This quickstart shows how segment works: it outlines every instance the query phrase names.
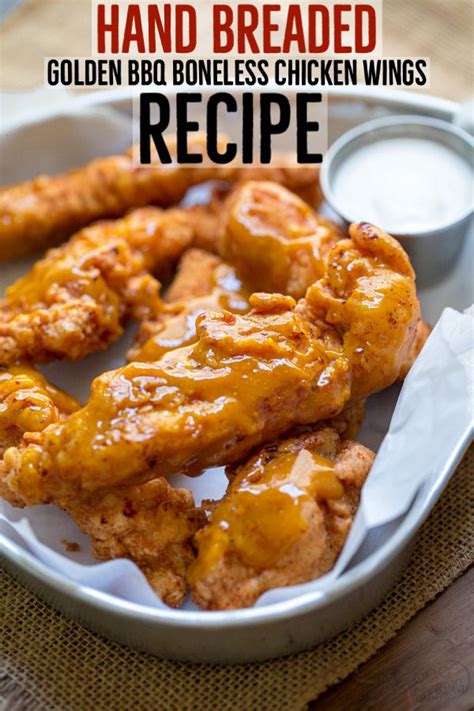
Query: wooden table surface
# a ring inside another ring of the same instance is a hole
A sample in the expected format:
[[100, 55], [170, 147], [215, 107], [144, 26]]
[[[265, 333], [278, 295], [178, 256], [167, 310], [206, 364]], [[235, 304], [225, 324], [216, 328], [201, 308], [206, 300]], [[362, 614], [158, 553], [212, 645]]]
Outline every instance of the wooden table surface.
[[340, 684], [332, 688], [309, 706], [309, 711], [474, 711], [474, 567], [472, 567], [435, 600], [417, 614], [383, 649]]

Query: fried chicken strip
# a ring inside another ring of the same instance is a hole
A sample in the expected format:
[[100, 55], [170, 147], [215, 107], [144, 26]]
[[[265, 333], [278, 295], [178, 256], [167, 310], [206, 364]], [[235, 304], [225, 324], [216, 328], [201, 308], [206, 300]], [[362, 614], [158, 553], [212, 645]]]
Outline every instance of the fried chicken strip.
[[291, 297], [255, 293], [250, 300], [253, 310], [247, 315], [235, 315], [226, 311], [203, 314], [197, 318], [197, 344], [169, 352], [155, 363], [133, 363], [95, 379], [88, 404], [64, 423], [45, 429], [40, 441], [6, 451], [6, 477], [11, 488], [28, 503], [51, 501], [75, 491], [94, 491], [181, 472], [195, 474], [208, 466], [233, 463], [242, 459], [254, 448], [288, 431], [291, 427], [331, 418], [341, 411], [350, 398], [359, 399], [396, 381], [412, 345], [420, 315], [413, 272], [405, 252], [394, 239], [366, 223], [350, 226], [350, 239], [339, 241], [328, 256], [328, 275], [313, 285], [297, 306]]
[[[173, 488], [165, 479], [160, 478], [140, 486], [124, 487], [91, 495], [85, 493], [56, 502], [71, 516], [84, 533], [90, 536], [92, 552], [100, 561], [120, 557], [129, 558], [139, 566], [155, 591], [168, 605], [177, 606], [181, 603], [187, 589], [186, 572], [195, 555], [192, 539], [194, 535], [207, 521], [204, 512], [194, 504], [190, 490]], [[80, 403], [48, 382], [44, 376], [27, 365], [21, 364], [0, 372], [0, 496], [15, 507], [24, 507], [24, 501], [13, 492], [2, 475], [4, 468], [1, 458], [5, 450], [20, 443], [23, 434], [28, 433], [29, 441], [35, 441], [35, 437], [50, 424], [62, 422], [73, 412], [79, 409]]]
[[192, 243], [194, 223], [185, 210], [177, 208], [164, 211], [158, 208], [144, 208], [133, 212], [121, 220], [98, 223], [80, 232], [60, 248], [52, 250], [25, 275], [7, 290], [5, 299], [0, 302], [0, 366], [27, 359], [38, 362], [64, 358], [73, 360], [103, 349], [122, 334], [124, 320], [131, 315], [144, 319], [161, 311], [160, 285], [150, 273], [166, 274], [182, 253]]
[[326, 276], [309, 287], [304, 298], [297, 304], [297, 312], [324, 331], [327, 325], [335, 329], [342, 340], [344, 353], [350, 364], [352, 376], [351, 395], [354, 399], [363, 398], [374, 392], [389, 386], [406, 372], [407, 364], [412, 358], [420, 321], [420, 307], [416, 296], [414, 272], [406, 254], [398, 242], [380, 229], [368, 223], [352, 224], [349, 229], [350, 240], [340, 240], [329, 254]]
[[[137, 165], [133, 160], [134, 148], [124, 154], [97, 159], [77, 170], [53, 177], [41, 176], [33, 180], [0, 190], [0, 261], [33, 253], [56, 245], [81, 228], [98, 219], [122, 216], [129, 209], [152, 205], [166, 207], [178, 203], [191, 186], [210, 180], [238, 181], [253, 175], [279, 180], [315, 204], [320, 198], [317, 167], [297, 166], [293, 157], [279, 159], [280, 168], [227, 166], [214, 165], [208, 162], [195, 166], [172, 164]], [[190, 141], [190, 153], [205, 153], [205, 135], [197, 134]], [[171, 155], [176, 156], [176, 145], [171, 140], [169, 144]]]
[[370, 450], [353, 441], [343, 441], [333, 428], [317, 426], [260, 449], [246, 464], [227, 470], [231, 482], [224, 498], [213, 507], [209, 524], [196, 535], [198, 554], [188, 573], [193, 599], [203, 610], [221, 610], [252, 606], [262, 593], [273, 588], [307, 582], [321, 576], [332, 568], [344, 544], [359, 502], [360, 492], [375, 456]]
[[197, 339], [196, 322], [198, 316], [208, 311], [219, 311], [225, 309], [233, 313], [246, 313], [250, 307], [248, 300], [250, 294], [237, 276], [235, 270], [216, 256], [200, 249], [190, 249], [183, 255], [175, 278], [164, 297], [164, 307], [156, 318], [142, 322], [137, 333], [135, 345], [128, 353], [128, 360], [151, 362], [158, 360], [166, 353], [174, 349], [195, 343]]

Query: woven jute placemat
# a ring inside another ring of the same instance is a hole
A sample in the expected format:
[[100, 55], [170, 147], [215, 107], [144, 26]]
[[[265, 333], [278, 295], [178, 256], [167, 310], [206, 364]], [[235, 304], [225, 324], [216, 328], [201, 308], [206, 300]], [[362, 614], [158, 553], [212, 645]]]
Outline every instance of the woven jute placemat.
[[299, 710], [330, 686], [346, 677], [384, 645], [419, 610], [444, 589], [474, 561], [474, 447], [471, 447], [434, 510], [418, 534], [410, 565], [399, 582], [378, 608], [351, 629], [307, 652], [273, 661], [229, 667], [168, 662], [122, 647], [84, 629], [50, 608], [4, 573], [0, 576], [0, 613], [2, 641], [2, 657], [0, 691], [7, 700], [7, 709], [78, 711], [109, 709], [131, 710], [182, 711], [195, 709], [200, 711]]

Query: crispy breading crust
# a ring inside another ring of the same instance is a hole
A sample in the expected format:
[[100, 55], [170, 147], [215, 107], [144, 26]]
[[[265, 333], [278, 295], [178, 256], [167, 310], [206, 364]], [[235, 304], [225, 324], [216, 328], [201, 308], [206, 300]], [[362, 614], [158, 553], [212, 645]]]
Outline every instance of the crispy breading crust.
[[[372, 452], [356, 442], [342, 440], [334, 429], [317, 427], [262, 448], [247, 463], [227, 471], [231, 482], [223, 501], [213, 506], [209, 525], [196, 535], [198, 555], [188, 572], [193, 600], [204, 610], [220, 610], [247, 607], [252, 605], [262, 593], [273, 588], [301, 583], [317, 578], [330, 570], [342, 549], [357, 508], [361, 489], [375, 456]], [[312, 490], [320, 471], [298, 471], [298, 460], [287, 456], [303, 452], [307, 455], [303, 465], [312, 466], [312, 453], [332, 467], [337, 486], [335, 496], [326, 482], [322, 491]], [[240, 522], [248, 505], [249, 487], [252, 491], [250, 513], [243, 527]], [[282, 496], [291, 500], [287, 511]], [[271, 539], [273, 534], [278, 544], [274, 551]], [[275, 497], [270, 502], [264, 498], [269, 493]], [[299, 516], [292, 520], [297, 506]], [[280, 461], [284, 469], [277, 469]]]
[[187, 590], [186, 571], [195, 556], [193, 536], [206, 522], [205, 512], [194, 505], [193, 496], [189, 490], [173, 488], [165, 479], [159, 478], [140, 486], [117, 488], [104, 493], [82, 497], [65, 505], [65, 509], [83, 531], [91, 537], [91, 545], [94, 556], [100, 560], [109, 560], [115, 558], [126, 558], [135, 562], [145, 575], [157, 595], [169, 606], [179, 607]]

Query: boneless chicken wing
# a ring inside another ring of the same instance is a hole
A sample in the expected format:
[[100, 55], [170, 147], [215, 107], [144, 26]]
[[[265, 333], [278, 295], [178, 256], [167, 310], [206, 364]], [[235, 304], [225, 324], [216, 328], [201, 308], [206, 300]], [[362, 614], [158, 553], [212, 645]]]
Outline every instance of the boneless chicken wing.
[[[294, 303], [290, 297], [252, 295], [253, 312], [244, 317], [225, 312], [204, 314], [197, 319], [197, 344], [169, 352], [155, 363], [133, 363], [99, 377], [93, 383], [89, 402], [64, 429], [60, 424], [45, 431], [43, 444], [6, 452], [7, 471], [13, 488], [23, 489], [22, 481], [27, 475], [29, 502], [53, 500], [72, 488], [92, 490], [178, 472], [198, 473], [206, 466], [240, 458], [265, 438], [270, 438], [291, 426], [295, 417], [304, 422], [329, 417], [341, 410], [349, 395], [350, 368], [335, 347], [328, 348], [310, 324], [294, 312]], [[81, 450], [81, 467], [77, 468], [77, 453]]]
[[[174, 488], [162, 477], [140, 486], [120, 487], [90, 495], [82, 491], [80, 496], [64, 497], [56, 502], [71, 516], [84, 533], [90, 535], [92, 552], [98, 559], [105, 560], [122, 557], [132, 560], [141, 568], [156, 593], [170, 606], [180, 605], [187, 588], [186, 571], [194, 557], [193, 536], [207, 521], [204, 512], [195, 505], [191, 492], [183, 488]], [[43, 375], [24, 363], [0, 372], [0, 496], [15, 507], [23, 507], [25, 502], [12, 491], [3, 475], [4, 465], [1, 458], [7, 449], [20, 443], [24, 434], [26, 440], [32, 443], [47, 426], [64, 420], [80, 407], [80, 403], [48, 382]]]
[[150, 273], [166, 274], [193, 239], [193, 222], [186, 211], [179, 208], [163, 211], [158, 208], [145, 208], [133, 212], [121, 220], [98, 223], [80, 232], [64, 245], [51, 251], [26, 274], [8, 289], [4, 300], [0, 302], [0, 366], [26, 359], [40, 362], [57, 358], [76, 359], [105, 348], [122, 334], [124, 319], [131, 314], [144, 319], [159, 312], [161, 305], [159, 294], [160, 285]]
[[332, 568], [345, 542], [359, 501], [360, 491], [369, 471], [375, 455], [365, 447], [353, 441], [343, 441], [333, 428], [315, 426], [263, 448], [244, 464], [227, 470], [231, 482], [223, 499], [211, 506], [210, 524], [196, 535], [198, 554], [188, 573], [194, 601], [203, 609], [216, 610], [246, 607], [252, 605], [262, 593], [272, 588], [303, 583], [323, 575]]
[[[278, 168], [266, 167], [218, 166], [207, 161], [199, 165], [179, 165], [176, 161], [176, 147], [174, 141], [168, 141], [173, 163], [163, 165], [155, 160], [149, 165], [140, 165], [134, 158], [135, 150], [131, 149], [122, 155], [99, 158], [78, 170], [52, 177], [45, 176], [0, 190], [0, 261], [46, 249], [59, 243], [81, 228], [98, 219], [118, 217], [126, 213], [129, 209], [152, 205], [167, 207], [180, 201], [191, 186], [210, 180], [240, 181], [250, 176], [278, 180], [314, 204], [320, 200], [317, 166], [298, 167], [293, 157], [280, 156]], [[189, 149], [191, 153], [205, 153], [206, 137], [197, 133], [190, 141]]]
[[[32, 181], [5, 188], [0, 191], [0, 259], [6, 259], [45, 249], [59, 243], [79, 229], [98, 219], [110, 217], [119, 217], [131, 208], [155, 204], [164, 207], [180, 201], [189, 186], [206, 179], [206, 170], [183, 168], [174, 163], [168, 166], [135, 166], [133, 159], [132, 150], [122, 155], [99, 158], [77, 170], [53, 177], [41, 176]], [[198, 147], [202, 147], [202, 136], [196, 139]]]
[[167, 604], [173, 607], [180, 606], [187, 589], [186, 572], [195, 556], [193, 537], [206, 522], [206, 516], [203, 510], [195, 505], [192, 494], [188, 489], [172, 487], [166, 479], [158, 478], [141, 485], [113, 488], [108, 491], [82, 495], [64, 502], [63, 507], [71, 516], [84, 533], [90, 535], [92, 552], [99, 561], [125, 557], [137, 564], [158, 596]]
[[322, 327], [327, 324], [334, 328], [343, 340], [344, 353], [351, 365], [352, 377], [351, 393], [354, 398], [365, 397], [375, 391], [389, 386], [407, 370], [407, 363], [412, 360], [420, 322], [420, 310], [415, 288], [415, 276], [407, 255], [396, 240], [387, 235], [384, 231], [368, 223], [352, 224], [349, 229], [350, 239], [338, 242], [329, 255], [327, 271], [324, 277], [308, 288], [305, 298], [298, 304], [297, 310], [306, 318]]

